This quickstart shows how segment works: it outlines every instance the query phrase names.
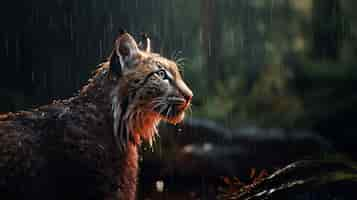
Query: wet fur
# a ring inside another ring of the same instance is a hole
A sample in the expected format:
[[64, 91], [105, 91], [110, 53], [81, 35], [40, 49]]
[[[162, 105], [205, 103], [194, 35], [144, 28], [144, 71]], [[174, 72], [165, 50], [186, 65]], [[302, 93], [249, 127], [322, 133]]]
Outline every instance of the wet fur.
[[125, 151], [119, 151], [113, 139], [113, 121], [110, 94], [116, 84], [108, 78], [108, 68], [104, 65], [81, 91], [79, 95], [66, 100], [57, 101], [33, 110], [7, 114], [0, 117], [0, 189], [1, 199], [34, 199], [38, 200], [45, 199], [126, 199], [131, 200], [135, 198], [138, 163], [138, 146], [130, 142]]
[[[50, 104], [32, 110], [0, 115], [0, 198], [10, 200], [14, 199], [59, 200], [135, 200], [138, 170], [138, 149], [143, 141], [152, 142], [157, 134], [157, 126], [161, 119], [174, 123], [182, 121], [185, 109], [189, 106], [189, 101], [173, 115], [165, 115], [154, 110], [154, 100], [167, 94], [176, 95], [185, 95], [191, 99], [192, 93], [182, 80], [175, 63], [150, 52], [141, 52], [134, 55], [128, 60], [115, 58], [122, 64], [132, 64], [124, 72], [122, 67], [115, 71], [111, 65], [115, 60], [110, 57], [110, 62], [104, 63], [95, 71], [94, 75], [80, 91], [78, 95], [65, 100], [56, 101]], [[161, 64], [173, 77], [169, 85], [152, 73]], [[130, 35], [125, 34], [116, 41], [134, 42]]]

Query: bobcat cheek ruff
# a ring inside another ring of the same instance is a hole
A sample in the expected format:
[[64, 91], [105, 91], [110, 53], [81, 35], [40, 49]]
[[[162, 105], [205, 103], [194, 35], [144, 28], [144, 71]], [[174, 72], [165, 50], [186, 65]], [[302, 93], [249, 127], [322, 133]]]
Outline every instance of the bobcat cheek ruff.
[[[128, 33], [123, 33], [116, 41], [116, 45], [110, 57], [110, 70], [115, 78], [118, 82], [118, 86], [111, 92], [113, 117], [114, 119], [113, 128], [114, 138], [117, 145], [122, 151], [130, 141], [139, 146], [143, 140], [152, 143], [158, 133], [157, 126], [162, 119], [172, 123], [177, 123], [183, 120], [184, 116], [184, 112], [190, 104], [192, 93], [182, 81], [180, 76], [177, 72], [177, 65], [171, 61], [165, 59], [156, 54], [151, 53], [150, 40], [145, 34], [145, 44], [136, 45], [135, 41]], [[167, 90], [159, 91], [161, 90], [156, 88], [166, 88]], [[137, 47], [140, 46], [145, 49], [141, 50]], [[139, 70], [142, 75], [137, 75]], [[145, 97], [145, 92], [150, 93]], [[170, 69], [175, 76], [170, 73]], [[144, 91], [149, 89], [150, 92]]]

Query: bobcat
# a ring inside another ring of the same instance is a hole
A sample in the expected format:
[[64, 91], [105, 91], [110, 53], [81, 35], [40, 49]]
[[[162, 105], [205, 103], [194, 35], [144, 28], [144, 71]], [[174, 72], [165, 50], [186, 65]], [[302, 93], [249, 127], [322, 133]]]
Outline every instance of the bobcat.
[[106, 200], [134, 200], [136, 192], [138, 167], [138, 149], [143, 141], [152, 143], [157, 133], [157, 126], [161, 120], [171, 123], [178, 123], [183, 120], [185, 111], [190, 105], [193, 93], [182, 79], [177, 64], [173, 61], [151, 52], [150, 39], [146, 37], [141, 49], [130, 33], [121, 32], [115, 42], [114, 48], [107, 62], [102, 63], [88, 82], [80, 91], [78, 95], [27, 111], [11, 113], [0, 116], [0, 198], [10, 200], [14, 199], [55, 200], [87, 200], [91, 199]]

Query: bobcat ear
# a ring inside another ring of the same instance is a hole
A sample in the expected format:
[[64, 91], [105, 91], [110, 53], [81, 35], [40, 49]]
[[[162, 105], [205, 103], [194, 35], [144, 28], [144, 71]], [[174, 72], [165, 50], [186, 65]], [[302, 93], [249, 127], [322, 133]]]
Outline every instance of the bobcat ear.
[[119, 77], [123, 74], [124, 71], [134, 65], [138, 56], [140, 50], [139, 49], [135, 40], [130, 34], [125, 31], [121, 31], [118, 37], [115, 42], [114, 48], [111, 55], [109, 60], [110, 62], [110, 69], [113, 74]]

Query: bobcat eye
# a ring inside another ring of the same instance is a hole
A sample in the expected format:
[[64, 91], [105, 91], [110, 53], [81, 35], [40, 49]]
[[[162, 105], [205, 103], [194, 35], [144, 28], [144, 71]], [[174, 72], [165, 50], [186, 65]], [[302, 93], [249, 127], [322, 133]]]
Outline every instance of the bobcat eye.
[[169, 78], [165, 70], [161, 70], [157, 72], [157, 74], [161, 79], [166, 80]]

